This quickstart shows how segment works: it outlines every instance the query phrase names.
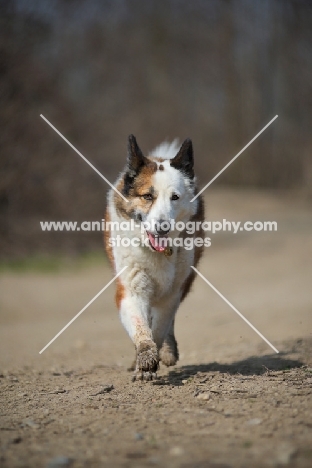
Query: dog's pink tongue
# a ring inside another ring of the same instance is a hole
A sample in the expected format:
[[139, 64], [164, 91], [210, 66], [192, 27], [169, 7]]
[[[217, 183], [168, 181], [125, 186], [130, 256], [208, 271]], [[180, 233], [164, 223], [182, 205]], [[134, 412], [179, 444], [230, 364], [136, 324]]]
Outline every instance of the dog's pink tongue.
[[148, 237], [151, 244], [154, 249], [159, 252], [163, 252], [165, 250], [166, 246], [165, 242], [161, 240], [166, 238], [165, 236], [161, 237], [161, 236], [156, 237], [152, 234], [148, 232]]

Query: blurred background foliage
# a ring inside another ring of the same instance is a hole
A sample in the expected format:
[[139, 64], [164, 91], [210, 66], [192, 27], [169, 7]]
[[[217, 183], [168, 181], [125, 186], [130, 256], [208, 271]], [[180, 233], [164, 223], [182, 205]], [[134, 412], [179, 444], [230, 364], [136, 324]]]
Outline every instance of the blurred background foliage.
[[306, 0], [0, 0], [0, 118], [1, 122], [0, 145], [0, 245], [2, 258], [17, 258], [42, 252], [75, 253], [101, 248], [101, 233], [41, 233], [39, 220], [101, 220], [104, 212], [108, 187], [38, 115], [44, 114], [112, 183], [124, 166], [128, 133], [134, 133], [145, 154], [162, 140], [193, 138], [199, 184], [204, 185], [277, 113], [280, 118], [214, 183], [248, 187], [260, 187], [272, 189], [299, 189], [311, 195], [312, 171], [312, 141], [311, 118], [312, 90], [312, 1]]

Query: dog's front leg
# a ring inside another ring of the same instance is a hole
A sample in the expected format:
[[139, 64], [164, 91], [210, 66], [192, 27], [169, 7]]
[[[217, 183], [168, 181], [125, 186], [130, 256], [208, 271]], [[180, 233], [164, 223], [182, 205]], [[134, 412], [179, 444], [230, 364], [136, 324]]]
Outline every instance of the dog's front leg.
[[150, 308], [148, 298], [140, 295], [132, 294], [126, 294], [120, 304], [120, 317], [123, 324], [134, 344], [136, 349], [136, 365], [133, 377], [133, 380], [151, 380], [156, 377], [156, 373], [159, 363], [159, 356], [157, 346], [153, 340], [150, 320]]

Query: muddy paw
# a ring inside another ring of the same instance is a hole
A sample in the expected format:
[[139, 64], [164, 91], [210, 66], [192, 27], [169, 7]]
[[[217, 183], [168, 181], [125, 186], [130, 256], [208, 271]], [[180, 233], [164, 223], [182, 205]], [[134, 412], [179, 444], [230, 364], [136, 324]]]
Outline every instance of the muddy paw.
[[156, 345], [151, 341], [145, 341], [141, 342], [137, 348], [137, 354], [136, 369], [147, 372], [147, 371], [152, 372], [156, 372], [158, 368], [159, 359], [158, 352]]
[[171, 350], [165, 349], [167, 350], [163, 349], [160, 352], [160, 359], [162, 363], [168, 367], [170, 366], [174, 366], [178, 360], [178, 356], [176, 356]]
[[168, 367], [170, 366], [174, 366], [178, 360], [179, 359], [179, 355], [177, 343], [175, 339], [174, 335], [168, 335], [160, 350], [159, 356], [162, 363]]
[[159, 360], [158, 351], [156, 345], [151, 341], [145, 341], [141, 342], [137, 348], [137, 353], [136, 366], [135, 371], [133, 376], [133, 380], [153, 380], [156, 376], [156, 372], [158, 368], [159, 364]]
[[157, 379], [157, 375], [156, 372], [148, 372], [140, 370], [135, 370], [132, 377], [132, 382], [139, 381], [152, 381]]

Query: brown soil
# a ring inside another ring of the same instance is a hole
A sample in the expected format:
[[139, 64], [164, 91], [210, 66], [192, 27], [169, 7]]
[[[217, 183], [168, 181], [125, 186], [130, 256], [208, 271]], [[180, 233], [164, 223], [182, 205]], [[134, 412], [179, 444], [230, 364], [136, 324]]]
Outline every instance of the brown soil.
[[5, 273], [1, 274], [0, 385], [0, 465], [4, 467], [141, 467], [150, 466], [173, 467], [248, 467], [275, 466], [312, 467], [312, 359], [311, 311], [312, 297], [311, 280], [312, 224], [311, 209], [289, 195], [219, 190], [210, 192], [207, 200], [209, 217], [215, 219], [278, 220], [278, 233], [220, 234], [212, 237], [212, 246], [206, 252], [200, 270], [281, 352], [276, 354], [199, 278], [177, 316], [177, 336], [180, 352], [179, 364], [170, 370], [161, 367], [156, 383], [131, 383], [131, 376], [126, 370], [133, 357], [133, 348], [120, 324], [113, 301], [113, 287], [107, 290], [40, 356], [39, 351], [112, 277], [106, 264], [75, 271], [63, 270], [59, 273]]

